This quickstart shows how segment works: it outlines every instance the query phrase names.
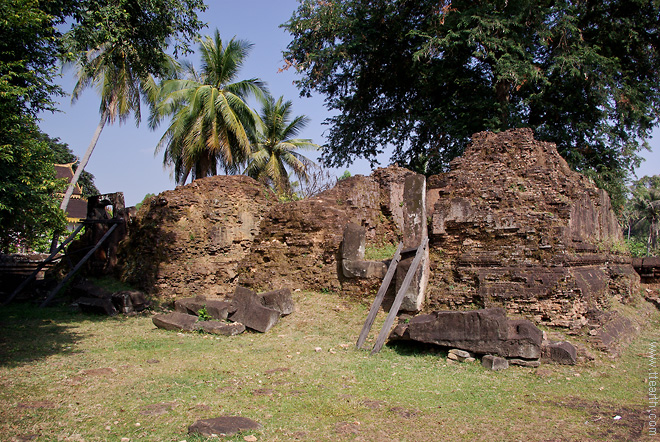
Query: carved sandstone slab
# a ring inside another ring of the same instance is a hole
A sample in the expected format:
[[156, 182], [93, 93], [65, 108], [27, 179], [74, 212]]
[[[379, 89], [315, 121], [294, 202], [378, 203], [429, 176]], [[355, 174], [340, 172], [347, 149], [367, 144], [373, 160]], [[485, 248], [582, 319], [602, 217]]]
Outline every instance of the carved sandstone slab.
[[493, 308], [471, 311], [439, 311], [414, 317], [407, 323], [399, 324], [392, 333], [391, 338], [396, 339], [411, 340], [464, 350], [478, 354], [490, 354], [509, 358], [538, 359], [541, 355], [542, 332], [528, 320], [507, 320], [505, 310], [500, 308]]

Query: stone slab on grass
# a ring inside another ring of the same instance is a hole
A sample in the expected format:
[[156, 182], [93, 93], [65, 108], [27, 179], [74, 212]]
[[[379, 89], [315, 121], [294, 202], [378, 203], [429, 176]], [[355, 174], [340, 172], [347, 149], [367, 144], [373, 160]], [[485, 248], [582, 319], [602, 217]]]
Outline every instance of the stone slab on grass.
[[202, 330], [208, 333], [221, 335], [228, 336], [234, 336], [244, 332], [245, 330], [245, 326], [238, 322], [233, 323], [229, 323], [217, 321], [200, 321], [195, 326], [197, 330]]
[[262, 425], [251, 419], [239, 416], [223, 416], [214, 418], [198, 420], [189, 427], [188, 432], [190, 434], [198, 433], [209, 438], [213, 435], [222, 436], [220, 435], [229, 436], [238, 433], [239, 431], [254, 430], [260, 429]]
[[230, 304], [228, 302], [212, 299], [207, 299], [203, 297], [197, 297], [193, 298], [186, 298], [175, 300], [175, 311], [189, 314], [198, 315], [198, 312], [203, 308], [205, 308], [208, 315], [217, 320], [223, 320], [227, 319]]
[[552, 362], [564, 365], [575, 365], [577, 361], [577, 352], [575, 347], [568, 342], [563, 341], [561, 342], [555, 342], [543, 343], [541, 360], [544, 362]]
[[158, 327], [168, 330], [180, 330], [191, 331], [195, 330], [196, 325], [198, 318], [197, 316], [179, 312], [174, 312], [170, 313], [157, 315], [152, 318], [152, 322]]
[[500, 308], [485, 309], [468, 311], [436, 311], [429, 314], [415, 316], [407, 323], [399, 323], [392, 333], [391, 339], [410, 340], [464, 350], [478, 354], [494, 354], [502, 357], [528, 359], [538, 359], [541, 354], [542, 332], [528, 320], [509, 320], [504, 309]]
[[490, 370], [495, 371], [503, 370], [508, 368], [509, 366], [507, 359], [501, 357], [490, 355], [485, 355], [482, 359], [482, 366]]
[[83, 313], [104, 315], [113, 316], [119, 313], [109, 298], [100, 298], [80, 297], [76, 302], [79, 308]]

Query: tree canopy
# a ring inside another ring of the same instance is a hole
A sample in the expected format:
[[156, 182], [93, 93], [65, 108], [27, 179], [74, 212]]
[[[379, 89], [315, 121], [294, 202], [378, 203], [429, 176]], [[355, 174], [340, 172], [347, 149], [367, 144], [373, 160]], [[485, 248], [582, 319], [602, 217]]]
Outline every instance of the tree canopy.
[[600, 2], [517, 0], [476, 1], [464, 0], [325, 0], [304, 0], [284, 27], [293, 37], [284, 55], [289, 65], [303, 76], [298, 82], [302, 94], [320, 93], [326, 96], [326, 106], [337, 114], [326, 121], [332, 127], [323, 155], [325, 165], [339, 167], [361, 157], [372, 161], [389, 146], [394, 147], [393, 160], [421, 172], [434, 173], [447, 169], [449, 160], [461, 154], [473, 133], [485, 130], [499, 131], [515, 127], [532, 127], [538, 139], [554, 142], [572, 167], [591, 176], [612, 195], [615, 205], [623, 204], [625, 177], [639, 161], [638, 153], [658, 121], [660, 105], [660, 3], [656, 0], [612, 0]]
[[320, 148], [309, 139], [296, 138], [310, 120], [304, 115], [292, 117], [292, 101], [285, 101], [281, 95], [277, 100], [269, 94], [262, 102], [262, 106], [260, 114], [256, 116], [257, 123], [252, 142], [252, 152], [249, 157], [246, 174], [270, 186], [278, 194], [284, 196], [291, 196], [293, 192], [288, 169], [294, 174], [303, 185], [308, 183], [310, 171], [316, 164], [296, 150], [316, 150]]
[[190, 174], [195, 179], [217, 174], [218, 165], [227, 172], [237, 172], [240, 165], [244, 164], [251, 152], [251, 142], [249, 134], [255, 131], [255, 115], [246, 102], [249, 96], [263, 97], [267, 90], [265, 84], [258, 78], [239, 80], [239, 72], [252, 46], [249, 42], [233, 38], [227, 42], [223, 42], [217, 29], [212, 37], [208, 36], [200, 41], [201, 68], [198, 72], [191, 64], [187, 64], [183, 77], [163, 81], [150, 120], [151, 127], [155, 129], [164, 117], [171, 115], [172, 119], [158, 145], [156, 151], [164, 149], [164, 165], [173, 165], [176, 182], [183, 185]]
[[197, 17], [197, 11], [205, 8], [203, 0], [0, 0], [0, 144], [0, 168], [2, 179], [0, 183], [0, 251], [10, 250], [20, 239], [24, 245], [49, 230], [56, 230], [64, 225], [64, 213], [58, 209], [54, 192], [60, 188], [54, 179], [53, 156], [35, 124], [37, 113], [54, 109], [53, 98], [64, 93], [54, 80], [58, 74], [58, 59], [63, 58], [79, 62], [89, 73], [94, 69], [86, 52], [110, 44], [116, 61], [130, 61], [136, 76], [143, 77], [150, 73], [161, 73], [166, 49], [174, 45], [175, 53], [189, 50], [186, 41], [204, 26]]

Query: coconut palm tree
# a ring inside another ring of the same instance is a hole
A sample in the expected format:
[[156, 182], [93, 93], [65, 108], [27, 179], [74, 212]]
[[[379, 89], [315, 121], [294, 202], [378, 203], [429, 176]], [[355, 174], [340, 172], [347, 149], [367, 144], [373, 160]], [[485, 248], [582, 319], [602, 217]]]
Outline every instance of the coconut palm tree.
[[182, 78], [163, 81], [156, 105], [150, 119], [150, 124], [153, 129], [168, 115], [173, 118], [156, 148], [157, 153], [164, 149], [164, 165], [173, 166], [175, 179], [178, 184], [184, 184], [190, 174], [195, 179], [217, 174], [219, 167], [227, 173], [237, 172], [247, 159], [251, 151], [251, 144], [248, 134], [254, 130], [255, 119], [254, 113], [245, 101], [249, 96], [262, 97], [267, 91], [264, 83], [258, 79], [236, 81], [240, 69], [252, 45], [244, 40], [231, 39], [225, 46], [217, 29], [212, 37], [207, 37], [200, 42], [201, 69], [198, 73], [190, 63], [184, 66], [185, 73]]
[[[138, 126], [141, 120], [141, 98], [150, 99], [156, 91], [156, 81], [151, 75], [138, 75], [128, 61], [129, 57], [121, 53], [122, 49], [109, 43], [87, 52], [88, 66], [77, 66], [77, 81], [72, 94], [72, 103], [76, 102], [83, 91], [90, 86], [94, 86], [98, 90], [101, 99], [100, 108], [101, 117], [90, 143], [83, 157], [78, 165], [60, 206], [65, 211], [75, 186], [95, 148], [104, 126], [108, 123], [112, 124], [117, 120], [123, 124], [132, 113]], [[163, 69], [164, 75], [173, 75], [178, 66], [172, 57], [166, 57]]]
[[295, 150], [316, 150], [320, 148], [309, 139], [301, 139], [295, 138], [310, 120], [304, 115], [291, 119], [292, 105], [291, 101], [283, 101], [283, 97], [279, 97], [276, 101], [270, 94], [262, 100], [262, 111], [257, 117], [257, 125], [254, 133], [253, 148], [246, 170], [246, 174], [270, 186], [280, 195], [290, 195], [292, 190], [288, 169], [302, 182], [307, 182], [310, 169], [316, 164]]

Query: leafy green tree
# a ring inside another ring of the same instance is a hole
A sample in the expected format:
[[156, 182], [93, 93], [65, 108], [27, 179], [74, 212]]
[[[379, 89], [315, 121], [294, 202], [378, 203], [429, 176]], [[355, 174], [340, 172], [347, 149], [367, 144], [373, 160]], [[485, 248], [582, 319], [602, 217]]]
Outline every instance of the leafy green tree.
[[263, 97], [267, 89], [260, 79], [237, 80], [239, 72], [252, 45], [245, 41], [232, 39], [225, 46], [217, 29], [213, 36], [200, 40], [201, 69], [198, 73], [191, 64], [185, 64], [185, 77], [163, 81], [150, 121], [151, 127], [155, 129], [165, 117], [172, 116], [171, 121], [155, 151], [164, 150], [164, 164], [173, 166], [175, 181], [180, 184], [184, 184], [190, 174], [195, 179], [217, 174], [219, 166], [227, 172], [237, 172], [240, 165], [244, 164], [250, 154], [251, 145], [249, 134], [254, 131], [255, 117], [245, 100], [250, 96]]
[[269, 94], [262, 102], [262, 110], [258, 116], [253, 146], [254, 151], [250, 154], [246, 174], [272, 187], [275, 192], [281, 195], [291, 195], [292, 189], [288, 168], [303, 183], [307, 183], [311, 166], [315, 166], [313, 162], [295, 150], [316, 150], [320, 148], [309, 139], [295, 138], [306, 125], [310, 119], [303, 115], [292, 118], [292, 101], [283, 101], [283, 96], [276, 100]]
[[660, 107], [660, 54], [657, 43], [660, 2], [637, 0], [595, 2], [504, 0], [477, 2], [466, 0], [381, 0], [370, 2], [355, 0], [304, 0], [284, 27], [293, 36], [284, 57], [303, 77], [298, 83], [302, 94], [317, 92], [326, 96], [326, 106], [338, 114], [328, 119], [331, 129], [324, 155], [325, 165], [339, 167], [361, 157], [373, 160], [389, 145], [394, 148], [393, 160], [429, 175], [447, 169], [449, 160], [461, 154], [473, 133], [484, 130], [499, 131], [516, 127], [533, 127], [538, 139], [554, 142], [573, 168], [589, 175], [612, 194], [615, 206], [623, 204], [625, 179], [639, 160], [638, 153], [657, 121]]
[[[203, 26], [195, 12], [206, 8], [201, 0], [71, 0], [49, 1], [27, 0], [0, 0], [0, 27], [2, 34], [0, 41], [0, 167], [2, 174], [0, 209], [0, 244], [3, 248], [19, 239], [29, 242], [41, 231], [58, 230], [64, 218], [62, 211], [51, 211], [56, 201], [52, 196], [55, 189], [53, 159], [45, 143], [38, 141], [40, 136], [35, 123], [36, 116], [40, 111], [54, 110], [53, 97], [64, 94], [61, 88], [53, 83], [57, 74], [57, 59], [61, 57], [76, 60], [90, 72], [95, 68], [87, 56], [88, 49], [109, 45], [116, 48], [112, 56], [118, 59], [126, 57], [138, 77], [151, 73], [162, 73], [162, 63], [170, 38], [178, 51], [187, 51], [186, 41]], [[63, 36], [60, 29], [69, 31]]]
[[56, 179], [53, 164], [53, 153], [45, 142], [38, 141], [37, 128], [32, 119], [24, 115], [23, 120], [15, 121], [12, 127], [3, 127], [0, 133], [0, 207], [0, 252], [6, 253], [19, 251], [24, 248], [31, 248], [34, 243], [54, 230], [64, 230], [66, 223], [64, 214], [58, 207], [55, 194], [63, 189], [65, 183]]
[[[100, 108], [101, 118], [85, 153], [79, 163], [70, 184], [67, 189], [60, 207], [65, 210], [78, 180], [94, 150], [104, 126], [108, 123], [112, 124], [118, 120], [120, 124], [126, 121], [133, 114], [137, 126], [141, 120], [141, 102], [143, 97], [147, 102], [153, 98], [156, 86], [154, 77], [144, 73], [129, 64], [131, 57], [116, 55], [124, 49], [120, 46], [114, 47], [109, 44], [105, 44], [101, 47], [87, 52], [87, 65], [78, 64], [77, 76], [78, 80], [72, 94], [72, 102], [76, 101], [84, 89], [93, 85], [99, 93], [101, 99]], [[163, 58], [165, 67], [160, 67], [159, 72], [172, 75], [178, 65], [170, 58]]]

